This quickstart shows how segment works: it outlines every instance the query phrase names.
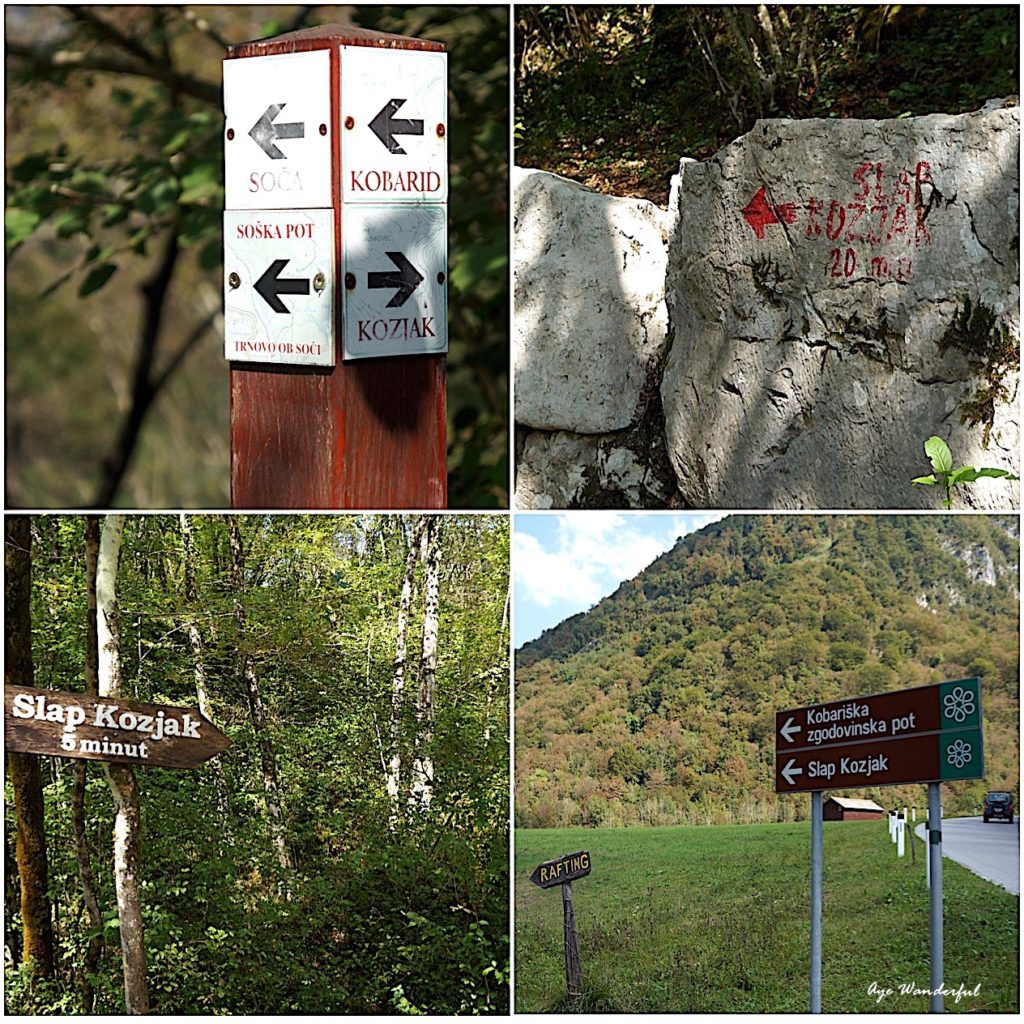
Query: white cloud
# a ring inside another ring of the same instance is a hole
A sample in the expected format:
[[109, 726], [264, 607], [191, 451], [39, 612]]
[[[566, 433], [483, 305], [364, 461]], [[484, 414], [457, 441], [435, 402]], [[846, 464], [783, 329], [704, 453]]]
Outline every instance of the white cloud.
[[517, 528], [515, 535], [515, 571], [518, 596], [543, 608], [567, 604], [575, 611], [584, 610], [615, 590], [622, 581], [634, 577], [674, 544], [676, 538], [720, 517], [715, 514], [685, 515], [648, 515], [598, 511], [580, 511], [557, 516], [557, 541], [552, 549], [546, 549], [536, 537]]
[[545, 551], [537, 537], [517, 531], [515, 537], [515, 568], [518, 593], [523, 597], [544, 608], [566, 601], [577, 604], [581, 598], [591, 603], [601, 596], [592, 575], [592, 567], [575, 563], [562, 549], [554, 552]]

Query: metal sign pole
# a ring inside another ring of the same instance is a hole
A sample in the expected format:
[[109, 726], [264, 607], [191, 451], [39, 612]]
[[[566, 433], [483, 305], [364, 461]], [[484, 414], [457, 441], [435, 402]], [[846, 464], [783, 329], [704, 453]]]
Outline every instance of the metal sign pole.
[[567, 987], [567, 993], [570, 1000], [577, 998], [581, 995], [581, 975], [577, 928], [574, 912], [571, 881], [561, 885], [563, 903], [564, 929], [565, 972]]
[[811, 838], [811, 886], [810, 1013], [821, 1013], [821, 967], [823, 867], [822, 833], [823, 829], [823, 794], [820, 790], [811, 793], [812, 807]]
[[925, 834], [926, 850], [925, 854], [926, 876], [926, 884], [927, 888], [931, 889], [931, 868], [930, 845], [929, 833], [930, 827], [930, 823], [926, 818], [925, 825]]
[[941, 783], [931, 781], [928, 785], [929, 853], [931, 885], [930, 890], [930, 987], [932, 992], [929, 1002], [929, 1010], [933, 1013], [944, 1013], [944, 1005], [941, 990], [943, 983], [943, 919], [941, 821]]

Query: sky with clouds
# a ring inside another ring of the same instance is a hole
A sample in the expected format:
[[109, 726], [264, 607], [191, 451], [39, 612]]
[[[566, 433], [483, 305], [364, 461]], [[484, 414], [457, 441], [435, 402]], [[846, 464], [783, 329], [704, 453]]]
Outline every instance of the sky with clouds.
[[616, 589], [622, 581], [634, 577], [662, 553], [670, 549], [678, 538], [722, 517], [722, 513], [623, 513], [599, 511], [576, 511], [567, 514], [516, 514], [514, 539], [515, 605], [515, 644], [517, 648], [573, 614], [587, 610]]

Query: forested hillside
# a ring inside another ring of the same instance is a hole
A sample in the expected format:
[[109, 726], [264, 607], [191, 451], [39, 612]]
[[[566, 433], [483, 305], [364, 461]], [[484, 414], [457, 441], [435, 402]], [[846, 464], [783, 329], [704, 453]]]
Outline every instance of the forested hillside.
[[[99, 593], [100, 665], [109, 653], [102, 640], [105, 610], [117, 586], [121, 695], [126, 698], [200, 709], [232, 742], [228, 751], [195, 769], [121, 768], [135, 777], [141, 820], [138, 878], [145, 949], [138, 999], [154, 1014], [493, 1012], [508, 1010], [508, 521], [503, 517], [369, 516], [127, 516], [118, 564], [104, 591], [104, 549], [118, 516], [103, 517]], [[114, 774], [101, 763], [10, 754], [5, 781], [7, 1011], [123, 1013], [122, 959], [128, 960], [121, 877], [115, 894], [114, 854], [133, 825], [113, 804]], [[85, 694], [92, 678], [87, 606], [97, 549], [87, 545], [85, 517], [8, 517], [7, 682]], [[25, 758], [41, 767], [46, 858], [15, 844], [14, 776]], [[28, 554], [31, 567], [31, 661], [11, 662], [18, 650], [16, 571]], [[48, 869], [44, 912], [21, 901], [22, 876], [32, 885]], [[53, 932], [51, 963], [40, 951], [47, 923]]]
[[[516, 652], [516, 824], [527, 827], [776, 821], [807, 817], [810, 800], [797, 796], [778, 799], [773, 792], [775, 712], [789, 707], [978, 675], [982, 681], [987, 779], [943, 786], [945, 808], [952, 813], [977, 813], [986, 788], [1018, 789], [1019, 640], [1018, 631], [1019, 551], [1016, 519], [996, 516], [730, 516], [678, 541], [673, 548], [587, 613], [572, 617]], [[923, 785], [857, 791], [890, 807], [894, 801], [923, 807]]]

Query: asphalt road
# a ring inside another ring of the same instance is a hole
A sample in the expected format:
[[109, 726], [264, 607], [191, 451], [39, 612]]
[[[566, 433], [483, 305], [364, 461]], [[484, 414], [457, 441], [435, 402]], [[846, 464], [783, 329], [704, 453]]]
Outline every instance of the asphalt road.
[[[1016, 814], [1012, 825], [1000, 820], [994, 820], [986, 824], [981, 817], [945, 819], [942, 823], [942, 838], [943, 854], [979, 876], [996, 884], [1016, 895], [1020, 896], [1019, 847], [1019, 819]], [[918, 825], [915, 831], [924, 840], [924, 825]]]

